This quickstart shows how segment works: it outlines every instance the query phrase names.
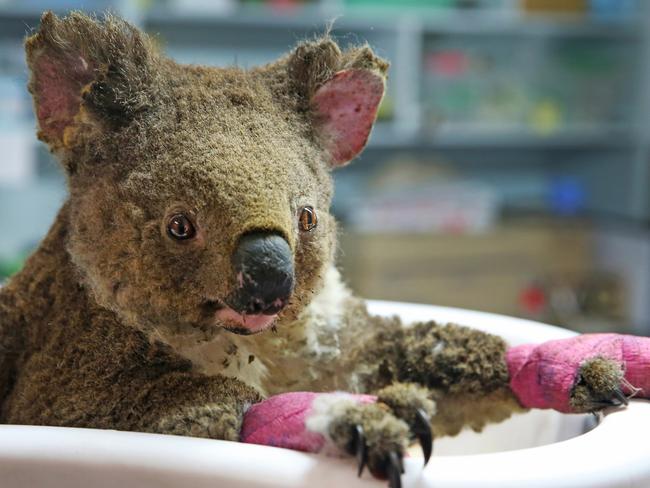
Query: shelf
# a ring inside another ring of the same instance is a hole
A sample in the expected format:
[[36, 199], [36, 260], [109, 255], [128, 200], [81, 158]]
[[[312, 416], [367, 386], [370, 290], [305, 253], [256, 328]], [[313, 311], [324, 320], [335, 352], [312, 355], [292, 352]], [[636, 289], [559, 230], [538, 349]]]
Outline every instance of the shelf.
[[616, 38], [635, 37], [641, 34], [641, 23], [632, 19], [601, 21], [582, 17], [570, 16], [545, 17], [535, 16], [502, 16], [463, 14], [451, 14], [435, 18], [430, 18], [423, 21], [424, 29], [426, 34], [442, 35], [519, 36], [608, 38]]
[[632, 128], [618, 127], [567, 128], [552, 134], [543, 135], [527, 130], [509, 130], [465, 129], [457, 128], [448, 130], [444, 128], [428, 133], [411, 136], [401, 136], [386, 123], [374, 130], [369, 146], [370, 149], [417, 149], [421, 150], [452, 149], [556, 149], [587, 150], [607, 148], [618, 149], [634, 149], [635, 139]]
[[335, 30], [366, 31], [389, 31], [395, 29], [395, 18], [377, 19], [370, 19], [366, 17], [349, 18], [330, 15], [319, 6], [306, 6], [290, 11], [276, 11], [271, 9], [259, 7], [241, 7], [231, 13], [207, 12], [199, 12], [191, 10], [167, 8], [155, 8], [143, 16], [144, 26], [155, 25], [164, 26], [168, 28], [175, 27], [199, 26], [222, 27], [235, 27], [278, 30], [311, 30], [324, 31], [331, 23]]
[[43, 11], [21, 7], [10, 7], [0, 7], [0, 39], [5, 40], [10, 39], [21, 40], [30, 33], [30, 31], [38, 26]]
[[419, 24], [424, 34], [437, 35], [464, 35], [568, 37], [595, 37], [610, 38], [635, 37], [641, 33], [641, 24], [635, 19], [598, 20], [586, 17], [570, 16], [547, 17], [496, 14], [487, 12], [449, 12], [439, 11], [433, 14], [406, 11], [369, 14], [357, 8], [338, 12], [325, 10], [317, 6], [308, 6], [289, 12], [277, 11], [258, 7], [240, 8], [232, 12], [198, 12], [181, 9], [155, 9], [144, 15], [144, 23], [149, 24], [184, 27], [194, 25], [218, 27], [228, 27], [232, 26], [271, 29], [321, 30], [332, 21], [336, 30], [366, 31], [372, 30], [385, 31], [396, 30], [400, 19], [408, 19]]
[[[477, 11], [455, 12], [438, 11], [431, 14], [406, 11], [369, 14], [357, 8], [338, 12], [325, 10], [322, 6], [306, 6], [290, 11], [275, 10], [258, 7], [241, 7], [231, 12], [206, 12], [169, 8], [155, 8], [138, 16], [144, 27], [163, 27], [167, 29], [184, 29], [197, 27], [224, 28], [252, 28], [264, 30], [324, 31], [332, 21], [335, 31], [372, 32], [387, 32], [398, 30], [399, 20], [407, 19], [412, 23], [416, 23], [425, 35], [508, 36], [633, 38], [642, 33], [641, 24], [637, 19], [596, 20], [588, 17], [566, 16], [553, 17], [543, 16], [525, 16]], [[4, 6], [0, 8], [0, 38], [23, 38], [30, 30], [38, 25], [43, 10], [33, 8]], [[66, 11], [56, 12], [64, 16]]]

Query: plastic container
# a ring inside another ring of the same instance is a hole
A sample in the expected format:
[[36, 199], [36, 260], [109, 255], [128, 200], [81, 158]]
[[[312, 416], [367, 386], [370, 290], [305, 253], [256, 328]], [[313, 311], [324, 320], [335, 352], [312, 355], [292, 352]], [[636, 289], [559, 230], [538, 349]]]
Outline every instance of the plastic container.
[[[240, 487], [381, 487], [387, 484], [373, 479], [367, 474], [357, 480], [354, 460], [330, 458], [275, 448], [193, 438], [83, 429], [13, 426], [0, 426], [0, 485], [4, 488], [73, 488], [126, 486], [133, 488], [191, 487], [195, 488]], [[586, 416], [563, 415], [549, 411], [538, 411], [516, 416], [506, 422], [491, 426], [482, 434], [464, 433], [455, 438], [436, 440], [433, 457], [426, 469], [422, 470], [422, 460], [415, 457], [406, 459], [402, 486], [437, 488], [549, 488], [650, 487], [650, 448], [646, 440], [650, 435], [650, 402], [632, 401], [627, 409], [608, 413], [597, 427], [583, 434]], [[463, 323], [502, 335], [513, 344], [541, 341], [572, 336], [572, 332], [555, 327], [497, 315], [447, 308], [373, 301], [369, 309], [381, 315], [400, 315], [406, 320], [436, 319], [441, 322]]]

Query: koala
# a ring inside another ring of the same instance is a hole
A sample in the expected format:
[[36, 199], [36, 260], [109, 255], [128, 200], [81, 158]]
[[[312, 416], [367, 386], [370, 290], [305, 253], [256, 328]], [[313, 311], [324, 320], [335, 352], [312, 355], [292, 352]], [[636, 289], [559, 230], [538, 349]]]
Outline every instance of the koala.
[[[409, 443], [418, 438], [428, 459], [433, 437], [456, 434], [465, 426], [476, 430], [525, 409], [510, 385], [506, 343], [501, 338], [465, 327], [427, 322], [405, 327], [397, 320], [370, 316], [364, 304], [345, 287], [335, 266], [337, 228], [329, 209], [333, 191], [331, 171], [357, 157], [369, 137], [385, 87], [389, 65], [366, 45], [343, 50], [328, 36], [300, 43], [292, 52], [270, 64], [250, 69], [180, 65], [162, 54], [150, 37], [113, 15], [97, 19], [75, 12], [62, 19], [48, 12], [25, 45], [39, 138], [48, 145], [66, 174], [69, 196], [46, 237], [21, 270], [0, 291], [0, 423], [70, 426], [183, 435], [239, 441], [246, 412], [265, 399], [293, 392], [314, 392], [313, 415], [303, 423], [311, 434], [319, 434], [340, 452], [354, 456], [376, 476], [399, 486], [402, 458]], [[590, 411], [619, 391], [611, 382], [597, 391], [582, 380], [576, 410]]]

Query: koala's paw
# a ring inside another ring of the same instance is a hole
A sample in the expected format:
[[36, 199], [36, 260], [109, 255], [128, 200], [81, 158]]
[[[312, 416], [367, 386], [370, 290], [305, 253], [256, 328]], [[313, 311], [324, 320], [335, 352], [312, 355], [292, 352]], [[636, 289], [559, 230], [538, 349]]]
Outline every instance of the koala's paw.
[[649, 398], [650, 391], [650, 338], [613, 334], [587, 334], [536, 344], [524, 344], [512, 347], [506, 353], [511, 389], [521, 405], [527, 408], [552, 408], [564, 413], [575, 413], [594, 412], [608, 407], [625, 405], [630, 397]]
[[422, 449], [426, 466], [431, 456], [433, 444], [433, 436], [431, 428], [431, 418], [436, 414], [436, 407], [427, 390], [415, 384], [400, 384], [402, 383], [389, 386], [383, 389], [378, 392], [378, 401], [389, 406], [396, 416], [406, 421], [411, 427], [411, 432], [417, 439]]
[[320, 432], [339, 449], [357, 458], [359, 477], [366, 465], [374, 476], [381, 479], [388, 479], [390, 488], [399, 488], [401, 484], [401, 475], [404, 471], [402, 463], [402, 459], [410, 443], [416, 439], [420, 442], [427, 463], [432, 451], [432, 435], [429, 418], [435, 413], [435, 405], [428, 397], [426, 390], [414, 385], [396, 384], [379, 391], [376, 403], [359, 403], [346, 394], [331, 394], [317, 399], [312, 406], [312, 410], [306, 421], [306, 427], [312, 431]]
[[238, 441], [241, 424], [241, 416], [234, 407], [218, 404], [209, 404], [198, 406], [189, 406], [169, 414], [160, 419], [154, 429], [158, 433], [234, 441]]
[[620, 362], [602, 357], [595, 357], [584, 361], [580, 367], [576, 383], [571, 392], [570, 405], [577, 412], [594, 412], [609, 407], [616, 407], [628, 404], [628, 399], [623, 391], [624, 386], [629, 386], [625, 380], [623, 367]]

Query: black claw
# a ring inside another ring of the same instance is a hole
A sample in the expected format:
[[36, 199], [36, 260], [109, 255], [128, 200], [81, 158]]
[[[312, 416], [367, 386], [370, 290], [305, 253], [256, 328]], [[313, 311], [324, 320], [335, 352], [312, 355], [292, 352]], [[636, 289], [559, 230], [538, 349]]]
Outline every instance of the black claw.
[[603, 401], [593, 401], [590, 403], [591, 407], [595, 410], [599, 409], [608, 408], [616, 406], [618, 406], [618, 403], [610, 400], [605, 400]]
[[620, 401], [622, 405], [628, 405], [629, 402], [628, 399], [621, 390], [617, 388], [618, 389], [615, 389], [613, 393], [614, 397]]
[[399, 468], [399, 472], [400, 474], [404, 474], [405, 472], [405, 470], [402, 456], [398, 454], [395, 455], [397, 465]]
[[401, 460], [401, 456], [393, 451], [389, 452], [389, 462], [387, 467], [387, 471], [389, 482], [389, 488], [401, 488], [401, 475], [403, 472], [403, 468]]
[[601, 401], [595, 401], [591, 403], [592, 407], [595, 409], [599, 409], [615, 407], [620, 407], [624, 404], [619, 401], [609, 400], [603, 400]]
[[358, 477], [361, 477], [366, 464], [368, 455], [364, 432], [361, 425], [356, 425], [354, 432], [354, 448], [356, 453], [356, 457], [358, 465]]
[[428, 415], [422, 409], [418, 409], [416, 413], [415, 419], [413, 427], [413, 431], [417, 438], [421, 446], [424, 457], [424, 465], [426, 466], [429, 461], [432, 454], [433, 446], [433, 436], [430, 424], [430, 420]]

